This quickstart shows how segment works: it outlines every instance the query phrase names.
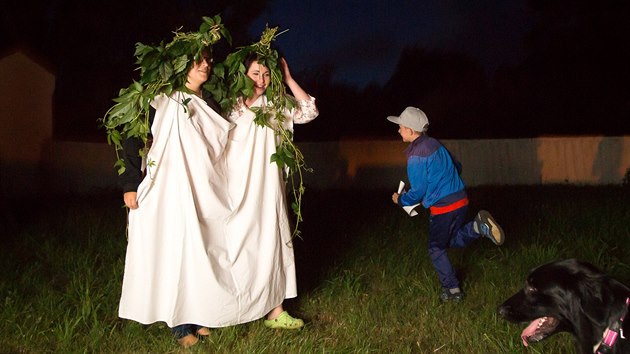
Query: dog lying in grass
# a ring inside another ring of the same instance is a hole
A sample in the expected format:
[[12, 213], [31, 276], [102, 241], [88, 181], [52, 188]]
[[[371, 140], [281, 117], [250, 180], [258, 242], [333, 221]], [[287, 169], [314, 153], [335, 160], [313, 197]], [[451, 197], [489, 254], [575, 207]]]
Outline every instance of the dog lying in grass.
[[521, 338], [526, 347], [532, 342], [537, 342], [558, 332], [570, 332], [573, 336], [576, 352], [580, 354], [593, 353], [599, 354], [616, 353], [630, 353], [630, 288], [604, 273], [591, 264], [573, 259], [567, 259], [546, 264], [538, 267], [531, 271], [523, 288], [499, 306], [498, 311], [501, 316], [510, 322], [532, 322], [522, 331]]

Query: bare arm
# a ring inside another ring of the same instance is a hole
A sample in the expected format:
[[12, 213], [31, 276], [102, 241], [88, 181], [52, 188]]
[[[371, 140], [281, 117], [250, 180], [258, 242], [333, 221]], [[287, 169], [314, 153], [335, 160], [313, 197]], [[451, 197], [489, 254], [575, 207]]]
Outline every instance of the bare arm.
[[310, 96], [306, 93], [292, 77], [286, 61], [284, 58], [280, 58], [280, 65], [285, 82], [289, 88], [293, 96], [298, 100], [309, 100]]

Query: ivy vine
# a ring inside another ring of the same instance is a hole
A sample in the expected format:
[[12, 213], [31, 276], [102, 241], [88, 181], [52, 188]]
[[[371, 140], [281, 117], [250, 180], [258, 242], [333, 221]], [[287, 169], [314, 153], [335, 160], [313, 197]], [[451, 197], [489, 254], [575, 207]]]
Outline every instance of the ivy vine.
[[264, 94], [268, 103], [260, 107], [250, 107], [255, 114], [254, 122], [259, 125], [273, 129], [278, 139], [275, 153], [271, 155], [270, 163], [275, 163], [284, 173], [285, 180], [289, 181], [293, 199], [290, 206], [296, 218], [292, 236], [300, 236], [299, 225], [302, 221], [301, 204], [305, 189], [303, 178], [303, 172], [313, 172], [305, 163], [304, 156], [293, 140], [293, 134], [291, 130], [285, 128], [284, 123], [287, 118], [284, 113], [296, 107], [296, 100], [291, 96], [287, 94], [281, 69], [278, 64], [279, 60], [279, 54], [271, 45], [278, 35], [285, 32], [278, 33], [278, 27], [266, 27], [259, 41], [247, 46], [241, 47], [236, 51], [228, 55], [224, 62], [213, 65], [213, 77], [204, 84], [204, 89], [210, 91], [225, 113], [237, 106], [238, 100], [253, 96], [253, 81], [246, 75], [247, 69], [244, 64], [247, 57], [252, 53], [256, 54], [258, 63], [268, 68], [270, 73], [270, 82]]
[[[101, 121], [106, 130], [108, 144], [114, 145], [117, 158], [114, 166], [121, 175], [125, 170], [125, 163], [120, 154], [124, 139], [139, 138], [146, 144], [150, 132], [149, 109], [151, 101], [160, 94], [171, 95], [175, 90], [191, 93], [186, 87], [187, 73], [193, 62], [198, 61], [202, 58], [203, 52], [224, 37], [231, 45], [231, 35], [222, 23], [220, 16], [205, 17], [197, 32], [185, 32], [175, 31], [172, 41], [168, 43], [163, 42], [154, 46], [137, 43], [134, 55], [140, 72], [139, 80], [120, 90], [118, 97], [113, 100], [115, 104], [107, 111]], [[248, 55], [255, 52], [259, 62], [270, 70], [270, 83], [265, 92], [268, 105], [261, 107], [253, 107], [256, 124], [273, 129], [278, 139], [275, 153], [271, 155], [270, 163], [275, 163], [284, 173], [285, 180], [290, 181], [293, 199], [291, 208], [296, 217], [293, 236], [300, 236], [299, 225], [302, 220], [301, 205], [304, 192], [303, 173], [313, 171], [306, 166], [303, 154], [293, 141], [293, 133], [284, 127], [285, 112], [297, 106], [295, 99], [287, 94], [281, 70], [278, 64], [279, 58], [278, 52], [270, 46], [279, 34], [278, 27], [271, 28], [266, 27], [259, 41], [243, 47], [228, 55], [224, 62], [213, 64], [213, 74], [203, 86], [219, 104], [223, 112], [228, 112], [236, 106], [238, 100], [253, 95], [253, 81], [247, 77], [244, 62]], [[186, 110], [189, 99], [180, 102]], [[140, 151], [141, 156], [145, 156], [146, 152]]]
[[[202, 57], [204, 51], [223, 38], [231, 43], [231, 35], [221, 22], [220, 15], [204, 18], [197, 32], [180, 32], [181, 28], [175, 31], [173, 40], [166, 44], [162, 42], [158, 45], [154, 46], [137, 43], [134, 55], [140, 71], [139, 81], [134, 81], [126, 88], [121, 89], [118, 97], [113, 100], [115, 104], [107, 111], [102, 119], [102, 126], [106, 129], [108, 144], [115, 146], [117, 160], [114, 165], [120, 175], [125, 172], [125, 163], [119, 153], [122, 149], [122, 143], [124, 139], [133, 138], [140, 138], [146, 144], [150, 132], [149, 113], [150, 102], [161, 93], [170, 96], [173, 91], [182, 91], [192, 93], [186, 88], [187, 74], [193, 62], [199, 61]], [[181, 101], [185, 109], [189, 99]]]

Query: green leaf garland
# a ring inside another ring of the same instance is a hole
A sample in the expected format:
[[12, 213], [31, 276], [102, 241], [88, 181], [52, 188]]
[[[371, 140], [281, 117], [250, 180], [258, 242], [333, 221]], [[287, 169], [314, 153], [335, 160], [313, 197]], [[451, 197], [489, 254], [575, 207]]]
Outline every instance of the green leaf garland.
[[300, 236], [299, 224], [303, 221], [301, 210], [302, 197], [305, 191], [303, 180], [303, 172], [313, 172], [305, 163], [303, 154], [293, 141], [293, 133], [284, 127], [285, 112], [295, 107], [297, 103], [293, 97], [287, 94], [279, 62], [278, 52], [270, 46], [276, 37], [284, 32], [278, 33], [278, 27], [271, 28], [266, 27], [259, 41], [248, 46], [241, 47], [235, 52], [228, 55], [224, 62], [214, 65], [212, 78], [204, 84], [204, 88], [212, 93], [224, 112], [228, 112], [236, 106], [240, 98], [252, 97], [254, 82], [246, 75], [247, 69], [244, 64], [247, 57], [252, 53], [256, 53], [259, 62], [270, 70], [270, 82], [265, 92], [268, 104], [263, 107], [252, 107], [255, 117], [254, 122], [260, 126], [268, 127], [274, 130], [279, 142], [276, 147], [276, 152], [271, 155], [270, 163], [276, 163], [281, 170], [285, 172], [284, 177], [290, 181], [293, 200], [291, 207], [296, 217], [293, 236]]
[[[117, 159], [114, 165], [120, 175], [125, 172], [125, 162], [120, 156], [124, 139], [139, 138], [146, 144], [150, 132], [149, 115], [150, 102], [160, 94], [170, 95], [173, 91], [191, 92], [186, 88], [187, 72], [194, 61], [200, 60], [204, 50], [224, 38], [231, 44], [231, 35], [221, 22], [220, 16], [204, 17], [198, 31], [184, 33], [177, 30], [171, 42], [154, 46], [137, 43], [134, 54], [140, 75], [139, 81], [133, 81], [128, 87], [121, 89], [117, 98], [113, 99], [115, 103], [100, 120], [107, 133], [107, 142], [115, 147]], [[293, 133], [282, 125], [286, 118], [284, 112], [295, 107], [296, 103], [295, 99], [287, 94], [281, 70], [278, 64], [279, 56], [277, 51], [270, 46], [278, 35], [278, 27], [271, 28], [267, 27], [262, 33], [260, 41], [244, 47], [229, 55], [223, 63], [217, 63], [212, 66], [212, 74], [207, 82], [203, 85], [203, 89], [209, 91], [222, 108], [223, 112], [228, 112], [236, 106], [239, 98], [253, 96], [253, 81], [247, 77], [244, 62], [248, 55], [253, 52], [257, 54], [259, 63], [270, 69], [270, 83], [265, 93], [268, 105], [264, 107], [254, 107], [255, 123], [273, 129], [279, 141], [276, 152], [270, 157], [270, 163], [276, 163], [281, 170], [285, 172], [284, 177], [290, 181], [293, 199], [291, 208], [296, 217], [293, 236], [300, 236], [299, 224], [303, 221], [301, 211], [302, 197], [305, 191], [303, 180], [303, 172], [313, 172], [305, 165], [304, 156], [293, 141]], [[180, 102], [186, 110], [187, 100]], [[140, 151], [140, 155], [144, 157], [147, 151]]]
[[[134, 82], [126, 88], [121, 89], [118, 97], [113, 100], [115, 104], [107, 111], [101, 121], [107, 133], [107, 143], [115, 146], [117, 160], [114, 165], [120, 175], [125, 172], [125, 163], [120, 156], [123, 140], [130, 138], [139, 138], [146, 144], [150, 132], [149, 115], [150, 102], [160, 94], [170, 95], [175, 90], [190, 92], [186, 87], [187, 73], [193, 62], [200, 60], [205, 49], [209, 48], [223, 37], [231, 44], [231, 37], [228, 31], [221, 22], [220, 15], [204, 18], [197, 32], [185, 32], [175, 31], [173, 40], [165, 45], [163, 41], [158, 46], [153, 46], [137, 43], [134, 55], [140, 72], [140, 80]], [[141, 157], [147, 152], [141, 151]], [[182, 104], [186, 108], [186, 100]]]

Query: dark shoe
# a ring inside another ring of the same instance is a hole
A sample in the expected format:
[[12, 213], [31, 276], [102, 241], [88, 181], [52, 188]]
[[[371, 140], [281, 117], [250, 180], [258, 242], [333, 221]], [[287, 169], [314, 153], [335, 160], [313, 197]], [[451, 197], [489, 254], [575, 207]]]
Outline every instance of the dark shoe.
[[480, 234], [485, 237], [490, 239], [495, 245], [499, 245], [503, 244], [504, 240], [504, 231], [500, 226], [494, 219], [488, 211], [482, 210], [478, 212], [475, 218], [475, 222]]
[[443, 289], [443, 291], [440, 296], [440, 300], [443, 302], [448, 302], [450, 301], [455, 302], [460, 302], [464, 297], [464, 293], [460, 290], [456, 292], [452, 292], [448, 289]]

